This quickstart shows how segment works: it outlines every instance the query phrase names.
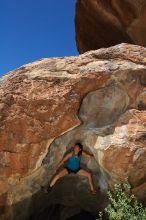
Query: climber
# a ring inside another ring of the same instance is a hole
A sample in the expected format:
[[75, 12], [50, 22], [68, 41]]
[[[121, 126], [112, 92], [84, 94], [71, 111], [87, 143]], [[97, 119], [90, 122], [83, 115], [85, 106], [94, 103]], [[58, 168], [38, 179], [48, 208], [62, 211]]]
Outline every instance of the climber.
[[92, 194], [96, 194], [96, 190], [94, 189], [93, 182], [92, 178], [91, 173], [85, 170], [80, 167], [80, 163], [82, 155], [89, 157], [93, 157], [93, 155], [92, 154], [85, 151], [83, 151], [83, 145], [80, 143], [76, 143], [74, 146], [74, 147], [70, 144], [69, 143], [69, 147], [72, 148], [71, 152], [66, 155], [59, 163], [56, 168], [56, 172], [65, 162], [67, 162], [63, 169], [55, 175], [53, 179], [51, 181], [48, 188], [47, 187], [47, 192], [49, 192], [56, 182], [59, 179], [64, 176], [70, 174], [68, 173], [73, 173], [77, 175], [86, 177], [88, 180], [89, 185], [90, 187], [90, 191]]

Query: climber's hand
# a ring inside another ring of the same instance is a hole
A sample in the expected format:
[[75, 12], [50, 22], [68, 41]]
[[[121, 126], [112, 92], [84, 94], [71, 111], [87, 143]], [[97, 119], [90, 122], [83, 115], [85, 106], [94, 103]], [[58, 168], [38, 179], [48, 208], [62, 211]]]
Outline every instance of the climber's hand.
[[73, 147], [73, 144], [69, 143], [67, 146], [67, 149], [69, 149]]

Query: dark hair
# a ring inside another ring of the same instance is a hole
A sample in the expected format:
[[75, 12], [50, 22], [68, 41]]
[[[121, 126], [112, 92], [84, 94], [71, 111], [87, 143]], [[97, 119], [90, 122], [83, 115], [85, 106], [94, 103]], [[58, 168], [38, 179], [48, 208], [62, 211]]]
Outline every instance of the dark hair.
[[75, 142], [75, 147], [76, 145], [79, 146], [80, 150], [78, 154], [78, 156], [82, 154], [83, 149], [83, 145], [81, 143], [77, 142], [76, 144]]

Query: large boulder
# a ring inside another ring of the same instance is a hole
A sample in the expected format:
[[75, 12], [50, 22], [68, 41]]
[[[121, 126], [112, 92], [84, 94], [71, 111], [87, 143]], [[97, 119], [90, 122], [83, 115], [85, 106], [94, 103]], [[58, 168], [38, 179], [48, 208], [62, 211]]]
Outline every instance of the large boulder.
[[[7, 74], [0, 79], [0, 152], [1, 156], [0, 161], [0, 219], [8, 220], [22, 220], [30, 218], [35, 220], [35, 215], [42, 217], [43, 210], [50, 210], [49, 207], [59, 204], [64, 206], [64, 212], [60, 214], [62, 220], [83, 210], [90, 211], [94, 214], [105, 206], [106, 202], [106, 198], [105, 194], [108, 187], [113, 187], [114, 183], [123, 181], [127, 175], [135, 193], [141, 200], [145, 200], [145, 194], [140, 192], [138, 189], [146, 190], [146, 166], [145, 162], [146, 148], [146, 53], [146, 49], [139, 46], [127, 44], [121, 44], [105, 49], [88, 52], [78, 57], [50, 58], [43, 59], [21, 67]], [[77, 141], [81, 141], [86, 149], [94, 154], [94, 159], [82, 158], [82, 166], [93, 174], [93, 178], [96, 189], [99, 185], [100, 187], [97, 197], [93, 197], [89, 194], [86, 179], [75, 176], [70, 176], [66, 177], [57, 183], [51, 195], [44, 196], [41, 190], [41, 185], [46, 185], [54, 173], [56, 165], [67, 151], [66, 147], [70, 141], [73, 145]]]
[[76, 15], [75, 19], [76, 29], [76, 39], [78, 51], [81, 53], [83, 53], [87, 51], [104, 47], [108, 47], [114, 45], [125, 42], [139, 45], [146, 46], [146, 22], [145, 24], [146, 16], [146, 0], [76, 0]]

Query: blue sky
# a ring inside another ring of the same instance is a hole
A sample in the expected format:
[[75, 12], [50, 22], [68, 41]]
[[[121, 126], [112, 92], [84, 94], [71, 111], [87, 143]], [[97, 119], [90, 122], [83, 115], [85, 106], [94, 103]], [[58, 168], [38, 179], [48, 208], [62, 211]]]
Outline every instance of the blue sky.
[[41, 58], [50, 57], [69, 56], [78, 54], [75, 43], [74, 19], [75, 9], [75, 0], [11, 0], [0, 0], [0, 76], [24, 64], [29, 63], [36, 60]]

